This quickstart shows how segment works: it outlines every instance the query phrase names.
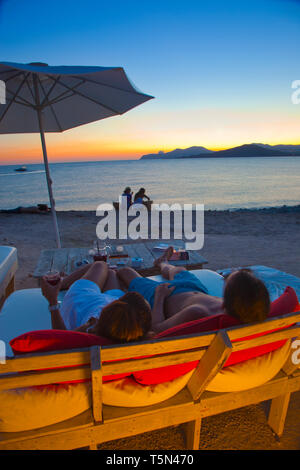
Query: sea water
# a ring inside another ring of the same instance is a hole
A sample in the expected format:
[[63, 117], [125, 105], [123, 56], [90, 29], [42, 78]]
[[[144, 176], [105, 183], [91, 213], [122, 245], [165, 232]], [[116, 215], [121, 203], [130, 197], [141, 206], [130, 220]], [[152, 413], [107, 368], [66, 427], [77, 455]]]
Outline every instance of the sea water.
[[[205, 209], [220, 210], [244, 208], [253, 209], [287, 206], [296, 206], [300, 204], [300, 157], [263, 157], [237, 158], [212, 158], [169, 160], [164, 161], [142, 160], [56, 163], [49, 164], [57, 210], [95, 210], [99, 204], [115, 202], [126, 186], [130, 186], [135, 193], [142, 186], [147, 194], [155, 203], [204, 204]], [[13, 171], [19, 165], [0, 166], [0, 209], [7, 209], [44, 203], [49, 204], [45, 173], [43, 164], [26, 164], [28, 171], [20, 173]]]

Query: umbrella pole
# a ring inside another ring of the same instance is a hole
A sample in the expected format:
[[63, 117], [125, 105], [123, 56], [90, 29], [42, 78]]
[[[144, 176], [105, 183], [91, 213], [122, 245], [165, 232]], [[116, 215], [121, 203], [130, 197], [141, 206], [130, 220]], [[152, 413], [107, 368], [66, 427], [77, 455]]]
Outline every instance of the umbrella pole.
[[55, 209], [55, 202], [53, 197], [52, 186], [52, 181], [50, 175], [47, 153], [45, 138], [43, 128], [42, 113], [40, 109], [37, 110], [40, 130], [40, 134], [42, 146], [44, 163], [45, 167], [47, 183], [49, 197], [54, 226], [57, 248], [61, 248], [61, 243], [59, 231], [58, 226], [57, 217]]
[[57, 246], [57, 248], [61, 248], [61, 244], [55, 208], [55, 202], [53, 197], [52, 186], [52, 181], [50, 175], [47, 153], [44, 131], [43, 123], [42, 108], [40, 105], [39, 90], [38, 91], [37, 75], [33, 73], [33, 80], [35, 89], [36, 107], [39, 125], [41, 142], [42, 146], [44, 163], [45, 167], [47, 183], [49, 198], [54, 227]]

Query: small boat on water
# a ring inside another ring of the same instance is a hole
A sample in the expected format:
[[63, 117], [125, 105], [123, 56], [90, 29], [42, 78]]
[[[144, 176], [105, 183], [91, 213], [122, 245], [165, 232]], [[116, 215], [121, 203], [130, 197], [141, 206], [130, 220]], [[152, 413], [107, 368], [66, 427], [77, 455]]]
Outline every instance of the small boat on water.
[[25, 166], [21, 166], [23, 167], [16, 168], [14, 171], [20, 172], [24, 172], [27, 171], [27, 167]]

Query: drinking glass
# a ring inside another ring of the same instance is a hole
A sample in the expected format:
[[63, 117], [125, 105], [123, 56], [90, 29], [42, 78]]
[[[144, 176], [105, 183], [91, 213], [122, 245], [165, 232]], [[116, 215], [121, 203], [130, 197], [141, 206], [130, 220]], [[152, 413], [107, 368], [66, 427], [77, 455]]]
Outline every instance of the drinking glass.
[[45, 275], [45, 279], [46, 277], [47, 282], [53, 286], [57, 285], [59, 283], [61, 276], [60, 277], [60, 272], [55, 270], [50, 270], [52, 271], [48, 271]]
[[107, 250], [107, 245], [104, 243], [99, 241], [99, 240], [95, 240], [97, 241], [94, 241], [94, 246], [93, 250], [94, 252], [94, 256], [93, 254], [94, 261], [103, 261], [107, 262], [108, 255]]

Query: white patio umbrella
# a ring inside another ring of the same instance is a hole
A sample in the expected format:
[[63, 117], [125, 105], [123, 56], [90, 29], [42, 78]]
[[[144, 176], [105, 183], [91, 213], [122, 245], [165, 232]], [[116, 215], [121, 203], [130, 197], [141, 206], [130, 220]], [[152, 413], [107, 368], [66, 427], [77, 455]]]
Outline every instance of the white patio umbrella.
[[123, 68], [119, 67], [75, 66], [49, 66], [43, 63], [22, 64], [6, 62], [0, 62], [0, 79], [5, 83], [6, 103], [0, 105], [0, 134], [25, 133], [40, 133], [50, 203], [54, 224], [57, 247], [61, 246], [53, 195], [44, 132], [61, 132], [88, 123], [124, 113], [137, 106], [153, 98], [153, 97], [140, 92], [131, 84]]

